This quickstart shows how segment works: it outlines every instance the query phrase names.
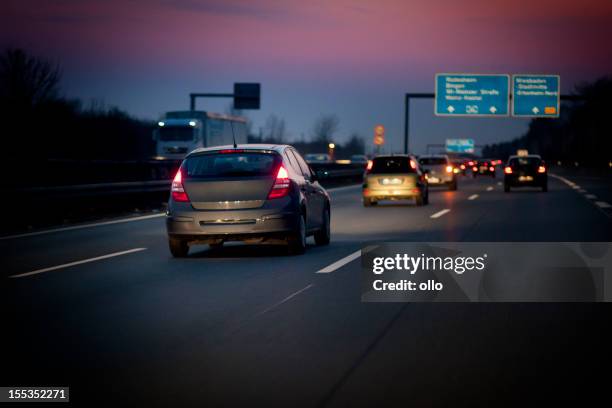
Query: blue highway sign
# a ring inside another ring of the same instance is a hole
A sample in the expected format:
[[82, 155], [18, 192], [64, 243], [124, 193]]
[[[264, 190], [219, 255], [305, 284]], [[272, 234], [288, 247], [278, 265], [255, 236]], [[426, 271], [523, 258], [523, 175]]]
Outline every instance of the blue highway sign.
[[560, 77], [557, 75], [513, 75], [512, 79], [513, 85], [513, 95], [512, 112], [513, 116], [536, 117], [558, 117], [560, 104]]
[[446, 151], [454, 153], [474, 153], [475, 144], [473, 139], [446, 139]]
[[441, 116], [509, 116], [509, 93], [510, 79], [509, 75], [465, 74], [436, 74], [435, 114]]

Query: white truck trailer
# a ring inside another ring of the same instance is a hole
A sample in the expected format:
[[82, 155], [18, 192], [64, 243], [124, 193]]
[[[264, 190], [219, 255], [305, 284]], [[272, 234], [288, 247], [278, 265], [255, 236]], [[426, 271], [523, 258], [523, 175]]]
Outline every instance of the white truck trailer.
[[247, 137], [246, 118], [201, 111], [172, 111], [165, 114], [159, 121], [154, 132], [153, 137], [156, 142], [156, 159], [162, 160], [167, 159], [183, 159], [186, 154], [199, 147], [207, 147], [234, 144], [234, 138], [237, 144], [247, 144]]

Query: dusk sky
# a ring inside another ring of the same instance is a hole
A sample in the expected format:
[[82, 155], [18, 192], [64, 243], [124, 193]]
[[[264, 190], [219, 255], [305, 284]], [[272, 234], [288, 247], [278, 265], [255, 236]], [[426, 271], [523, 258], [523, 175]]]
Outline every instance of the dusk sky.
[[[314, 121], [321, 114], [337, 114], [340, 119], [339, 142], [356, 130], [371, 144], [374, 124], [386, 125], [389, 150], [399, 150], [403, 142], [403, 95], [407, 92], [433, 92], [435, 72], [518, 73], [561, 74], [562, 91], [570, 92], [577, 83], [612, 73], [612, 0], [551, 1], [447, 0], [360, 1], [206, 0], [99, 0], [7, 1], [0, 6], [0, 47], [23, 47], [27, 52], [59, 62], [63, 69], [62, 89], [66, 96], [82, 98], [85, 102], [95, 99], [115, 105], [140, 118], [155, 119], [166, 110], [188, 109], [188, 92], [231, 92], [233, 82], [262, 82], [262, 110], [247, 112], [257, 130], [271, 113], [285, 119], [292, 139], [308, 136]], [[472, 137], [480, 144], [510, 139], [524, 133], [528, 119], [435, 118], [432, 100], [416, 102], [412, 111], [411, 150], [422, 154], [427, 143], [443, 143], [446, 137]], [[224, 111], [230, 100], [216, 101], [198, 100], [198, 109]]]

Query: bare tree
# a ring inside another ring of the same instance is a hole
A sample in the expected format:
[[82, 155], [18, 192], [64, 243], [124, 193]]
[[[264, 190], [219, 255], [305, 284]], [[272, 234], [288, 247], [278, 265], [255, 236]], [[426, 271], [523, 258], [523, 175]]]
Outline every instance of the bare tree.
[[0, 104], [15, 110], [29, 109], [45, 102], [55, 100], [58, 96], [61, 73], [58, 66], [40, 58], [29, 56], [21, 49], [9, 49], [0, 55]]
[[314, 141], [327, 143], [332, 140], [334, 135], [339, 129], [339, 120], [337, 116], [332, 114], [333, 115], [321, 115], [315, 122], [312, 129], [312, 134]]
[[263, 136], [264, 140], [276, 143], [282, 143], [286, 136], [286, 127], [285, 120], [280, 118], [274, 114], [270, 114], [267, 119], [263, 129]]

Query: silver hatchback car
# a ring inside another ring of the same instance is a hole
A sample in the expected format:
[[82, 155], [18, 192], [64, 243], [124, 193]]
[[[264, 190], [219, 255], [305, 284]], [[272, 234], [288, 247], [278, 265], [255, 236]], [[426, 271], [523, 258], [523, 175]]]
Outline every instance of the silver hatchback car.
[[176, 257], [186, 257], [190, 245], [204, 243], [216, 248], [228, 241], [241, 241], [249, 243], [285, 243], [292, 253], [303, 253], [306, 246], [306, 236], [313, 235], [317, 245], [327, 245], [330, 241], [330, 197], [318, 181], [315, 173], [293, 147], [286, 145], [247, 144], [238, 146], [226, 146], [198, 149], [190, 153], [183, 161], [172, 183], [166, 221], [170, 252]]

